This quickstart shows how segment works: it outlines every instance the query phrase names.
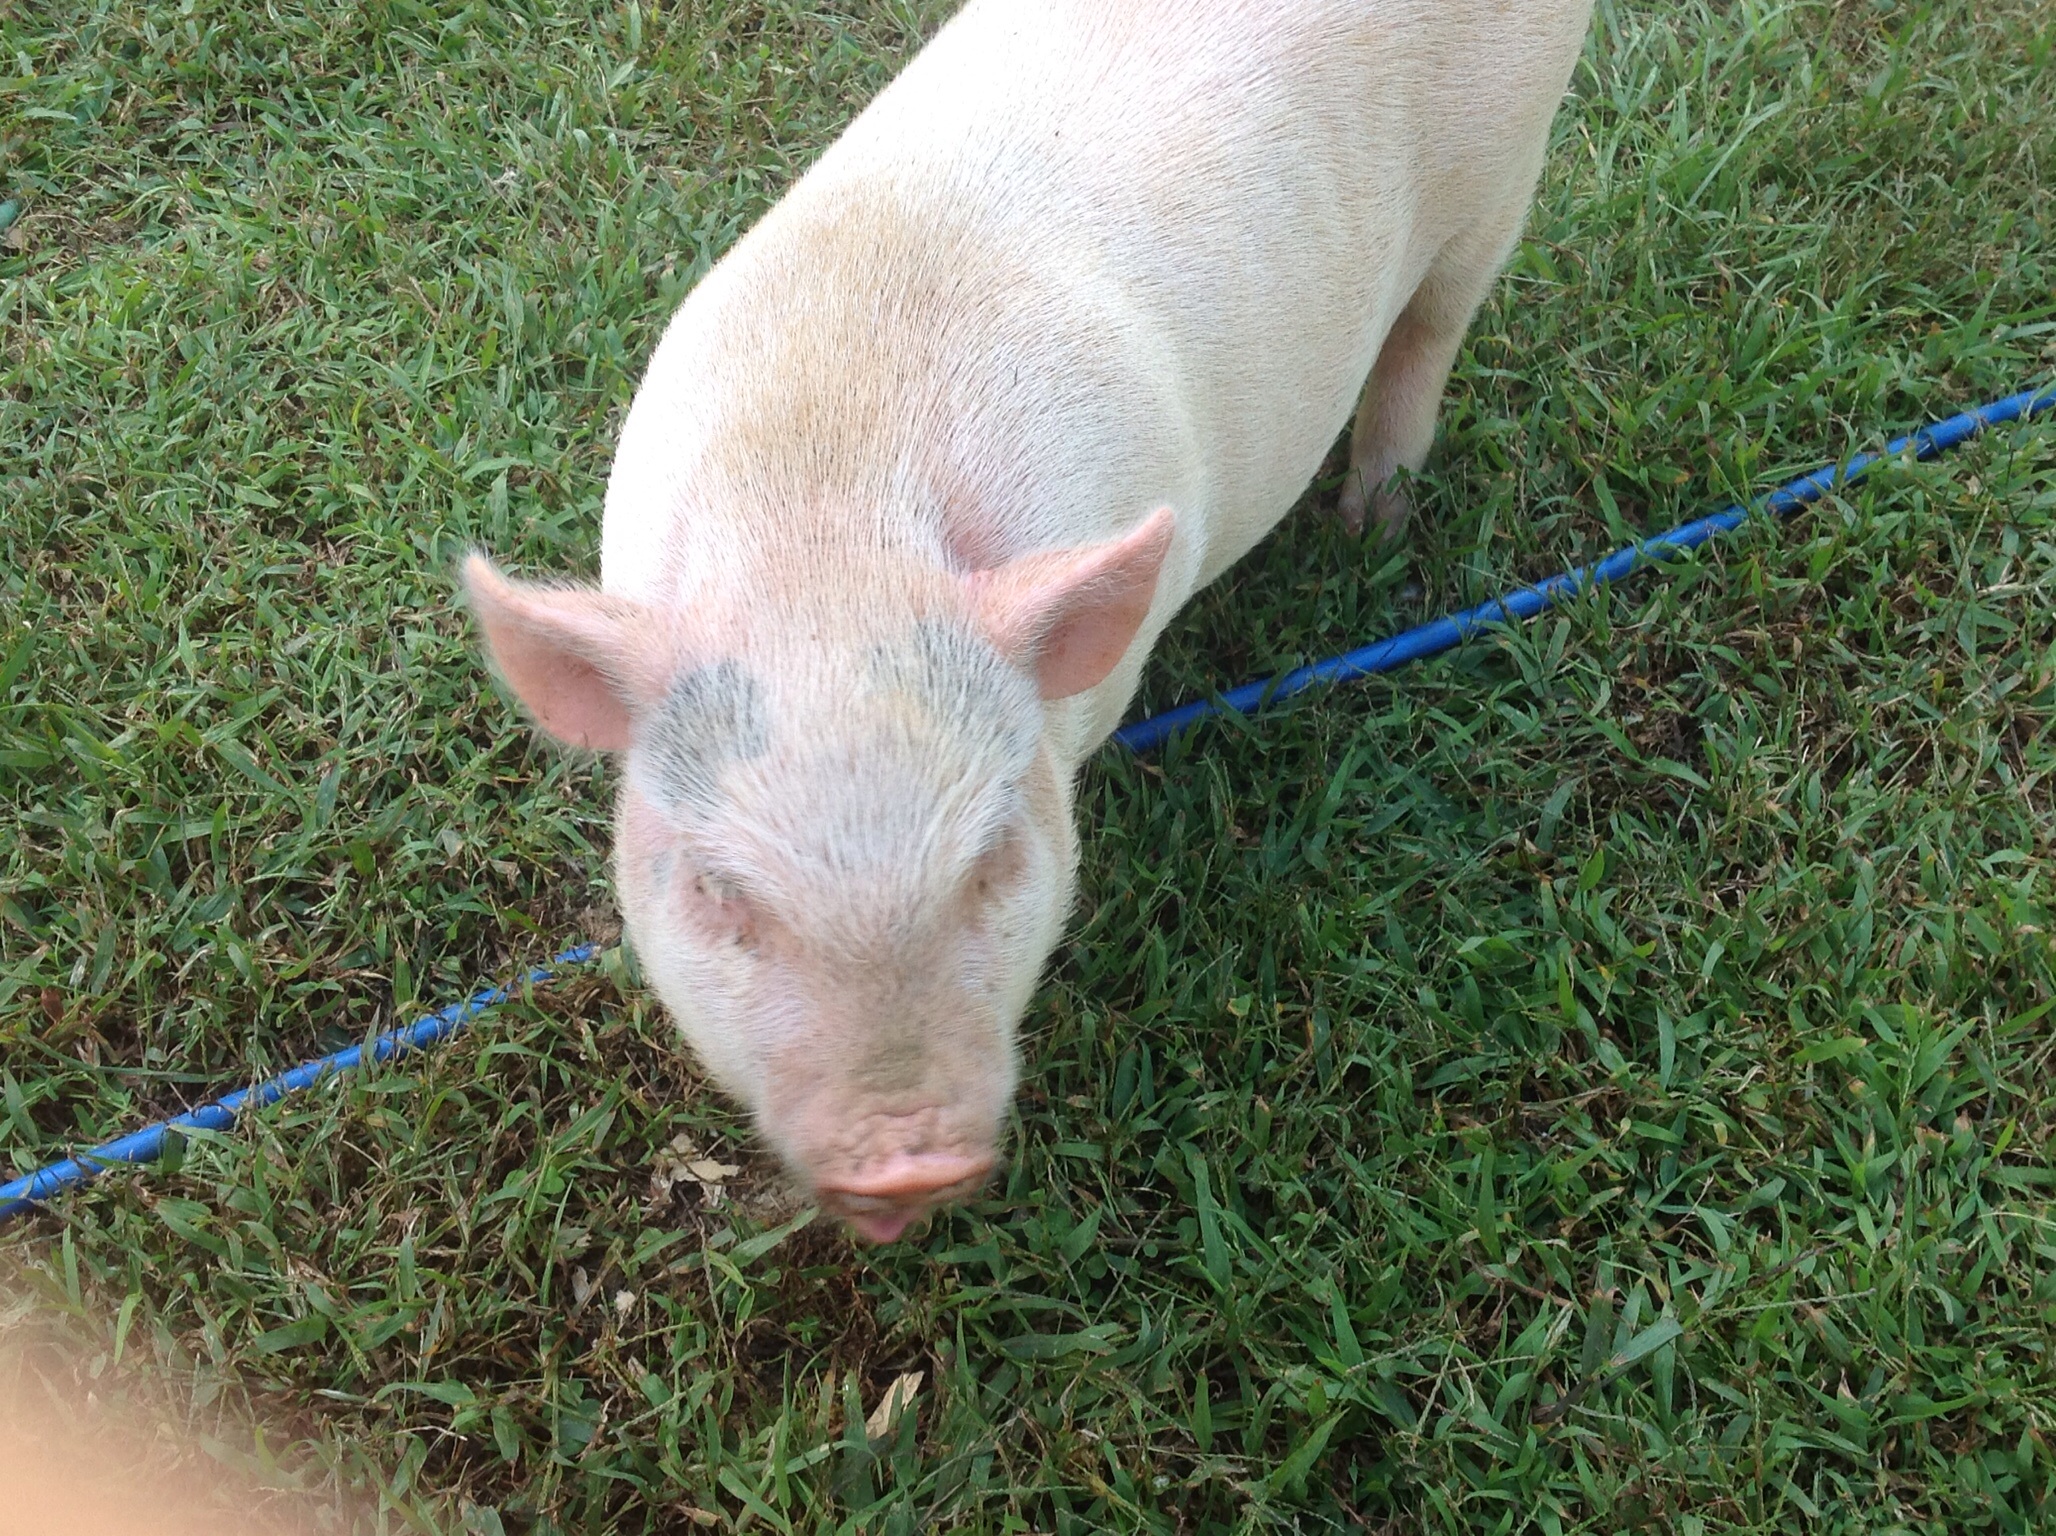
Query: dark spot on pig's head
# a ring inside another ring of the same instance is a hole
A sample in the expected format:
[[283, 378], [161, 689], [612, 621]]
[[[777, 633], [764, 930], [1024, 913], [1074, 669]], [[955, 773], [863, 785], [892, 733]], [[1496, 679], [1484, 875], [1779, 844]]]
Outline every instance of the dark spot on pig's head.
[[647, 793], [659, 804], [674, 810], [698, 810], [714, 800], [720, 772], [730, 763], [759, 756], [767, 749], [769, 732], [762, 686], [736, 660], [724, 660], [686, 671], [675, 680], [661, 704], [642, 720], [637, 739], [640, 778]]
[[998, 656], [989, 643], [962, 624], [932, 619], [919, 619], [906, 639], [897, 645], [874, 647], [870, 654], [870, 681], [876, 691], [903, 695], [921, 709], [944, 734], [956, 740], [977, 739], [997, 732], [1004, 738], [1000, 756], [1020, 767], [1032, 752], [1039, 718], [1032, 692], [1017, 673]]

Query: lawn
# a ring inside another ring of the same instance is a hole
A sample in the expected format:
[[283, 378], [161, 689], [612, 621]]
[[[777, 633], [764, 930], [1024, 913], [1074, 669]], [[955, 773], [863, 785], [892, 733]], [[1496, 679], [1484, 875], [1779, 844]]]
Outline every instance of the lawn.
[[[1001, 1182], [909, 1243], [863, 1251], [797, 1206], [733, 1109], [710, 1092], [618, 952], [494, 1015], [451, 1048], [300, 1098], [67, 1199], [0, 1236], [0, 1319], [45, 1371], [154, 1408], [336, 1529], [508, 1533], [751, 1531], [2030, 1532], [2056, 1522], [2056, 582], [2056, 424], [1904, 468], [1524, 630], [1253, 723], [1212, 725], [1148, 761], [1105, 752], [1085, 775], [1080, 916], [1027, 1023], [1027, 1071]], [[0, 1137], [7, 1176], [428, 1009], [583, 937], [609, 942], [607, 770], [544, 751], [483, 676], [453, 597], [452, 558], [482, 540], [526, 572], [593, 569], [608, 453], [643, 360], [680, 297], [949, 9], [920, 0], [18, 1], [1, 7], [0, 388]], [[1334, 529], [1323, 490], [1175, 628], [1145, 686], [1152, 705], [1344, 648], [1685, 519], [1894, 431], [2056, 375], [2056, 26], [2044, 0], [1794, 3], [1602, 3], [1525, 242], [1462, 358], [1408, 548], [1386, 560]]]

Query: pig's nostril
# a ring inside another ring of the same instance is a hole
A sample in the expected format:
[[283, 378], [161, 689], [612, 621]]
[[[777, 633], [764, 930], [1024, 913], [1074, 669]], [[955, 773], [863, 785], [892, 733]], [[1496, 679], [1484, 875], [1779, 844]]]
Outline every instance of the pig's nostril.
[[881, 1204], [924, 1206], [976, 1187], [990, 1172], [993, 1160], [990, 1155], [968, 1156], [938, 1153], [896, 1154], [853, 1174], [822, 1181], [821, 1191], [849, 1210]]
[[902, 1151], [818, 1180], [817, 1190], [825, 1208], [848, 1222], [868, 1242], [896, 1241], [907, 1227], [937, 1207], [975, 1193], [994, 1167], [992, 1155]]

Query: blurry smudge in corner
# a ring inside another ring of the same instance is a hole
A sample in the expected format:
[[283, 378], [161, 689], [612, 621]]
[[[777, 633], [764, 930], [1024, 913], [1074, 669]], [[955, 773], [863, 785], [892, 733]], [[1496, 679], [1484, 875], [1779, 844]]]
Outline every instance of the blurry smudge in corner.
[[91, 1348], [47, 1315], [0, 1300], [0, 1536], [316, 1536], [349, 1528], [351, 1523], [333, 1501], [283, 1488], [235, 1461], [255, 1465], [259, 1445], [289, 1443], [292, 1437], [264, 1437], [218, 1410], [179, 1415], [172, 1385], [129, 1368], [102, 1369], [95, 1380]]

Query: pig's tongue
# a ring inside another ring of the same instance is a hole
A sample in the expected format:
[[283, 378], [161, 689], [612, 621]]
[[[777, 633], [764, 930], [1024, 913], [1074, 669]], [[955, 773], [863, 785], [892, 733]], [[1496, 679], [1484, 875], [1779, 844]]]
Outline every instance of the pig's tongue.
[[874, 1243], [894, 1242], [916, 1218], [917, 1212], [876, 1212], [864, 1214], [851, 1214], [846, 1218], [851, 1226], [864, 1240]]

